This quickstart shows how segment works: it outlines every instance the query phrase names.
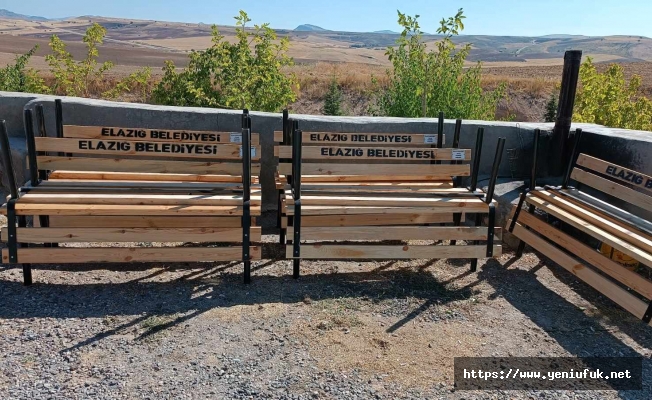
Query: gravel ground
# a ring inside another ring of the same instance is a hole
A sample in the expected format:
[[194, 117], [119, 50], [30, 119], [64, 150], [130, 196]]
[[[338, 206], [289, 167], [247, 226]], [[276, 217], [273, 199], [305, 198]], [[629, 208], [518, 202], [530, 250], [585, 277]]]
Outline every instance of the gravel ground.
[[[495, 399], [650, 399], [652, 330], [549, 261], [544, 264], [532, 253], [515, 262], [511, 253], [481, 265], [477, 274], [468, 272], [468, 262], [427, 261], [391, 262], [302, 262], [302, 279], [292, 280], [290, 261], [257, 261], [251, 286], [243, 286], [240, 264], [136, 265], [41, 265], [34, 271], [35, 285], [25, 289], [18, 269], [0, 269], [0, 399], [173, 399], [184, 398], [285, 399], [420, 399], [424, 398]], [[466, 392], [454, 390], [452, 368], [455, 356], [618, 356], [639, 355], [646, 357], [644, 391], [563, 392], [543, 391]]]

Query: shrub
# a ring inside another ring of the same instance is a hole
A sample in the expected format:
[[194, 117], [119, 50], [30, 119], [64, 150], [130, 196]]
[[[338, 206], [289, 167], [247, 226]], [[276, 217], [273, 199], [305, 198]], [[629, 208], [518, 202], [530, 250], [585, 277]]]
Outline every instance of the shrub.
[[45, 84], [42, 78], [39, 77], [34, 69], [26, 69], [27, 64], [38, 48], [38, 44], [24, 55], [16, 56], [14, 64], [10, 64], [3, 68], [0, 68], [0, 90], [5, 91], [39, 93], [49, 93], [49, 89]]
[[[83, 41], [87, 46], [87, 53], [85, 59], [77, 62], [66, 49], [66, 44], [56, 35], [52, 36], [49, 45], [54, 53], [46, 56], [47, 61], [54, 79], [52, 90], [55, 94], [63, 94], [69, 96], [91, 97], [93, 87], [97, 87], [99, 82], [105, 79], [105, 74], [115, 65], [109, 61], [98, 64], [99, 51], [98, 46], [102, 44], [107, 30], [96, 22], [88, 28], [83, 37]], [[104, 94], [113, 99], [124, 92], [129, 92], [133, 86], [151, 77], [151, 69], [145, 68], [132, 74], [125, 79], [117, 83], [115, 87]]]
[[208, 50], [191, 52], [189, 66], [178, 73], [172, 61], [167, 61], [164, 70], [164, 76], [153, 92], [153, 100], [160, 104], [186, 106], [237, 108], [246, 108], [264, 111], [279, 111], [288, 104], [296, 100], [297, 80], [294, 74], [287, 75], [282, 72], [281, 68], [292, 65], [294, 61], [286, 55], [289, 45], [289, 38], [284, 38], [277, 42], [277, 35], [267, 24], [255, 25], [253, 30], [246, 29], [246, 24], [251, 21], [243, 10], [236, 18], [236, 43], [229, 43], [213, 25], [213, 44]]
[[324, 115], [338, 116], [342, 114], [341, 106], [342, 98], [342, 92], [336, 79], [334, 77], [329, 85], [329, 89], [325, 97], [325, 103], [322, 111]]
[[557, 97], [554, 93], [550, 98], [546, 105], [546, 110], [544, 116], [544, 121], [547, 122], [556, 122], [556, 119], [558, 107], [558, 101]]
[[590, 57], [580, 67], [580, 88], [578, 92], [573, 119], [578, 122], [594, 123], [612, 127], [652, 131], [652, 101], [642, 95], [640, 91], [641, 83], [641, 77], [635, 74], [628, 83], [625, 79], [623, 69], [619, 64], [612, 64], [604, 73], [598, 73]]
[[435, 49], [428, 51], [418, 20], [419, 16], [412, 17], [398, 12], [398, 22], [404, 28], [395, 47], [388, 47], [386, 54], [393, 65], [393, 69], [387, 71], [389, 83], [387, 89], [380, 91], [378, 106], [381, 113], [389, 116], [410, 117], [435, 117], [441, 110], [450, 118], [477, 119], [494, 119], [498, 103], [505, 95], [505, 85], [501, 84], [496, 90], [484, 92], [481, 86], [481, 62], [466, 70], [464, 65], [471, 49], [470, 43], [457, 49], [451, 38], [458, 35], [464, 29], [462, 8], [455, 16], [441, 21], [437, 33], [443, 35], [443, 39], [436, 43]]

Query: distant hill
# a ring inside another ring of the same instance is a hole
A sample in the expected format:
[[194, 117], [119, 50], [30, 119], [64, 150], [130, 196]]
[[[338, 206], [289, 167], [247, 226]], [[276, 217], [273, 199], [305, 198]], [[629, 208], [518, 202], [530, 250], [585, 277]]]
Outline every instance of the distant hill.
[[375, 31], [371, 33], [386, 34], [399, 34], [399, 32], [397, 32], [389, 30], [382, 30], [378, 31]]
[[296, 31], [314, 31], [312, 32], [320, 31], [324, 32], [328, 30], [318, 26], [307, 24], [302, 24], [293, 30]]
[[31, 16], [15, 13], [5, 9], [0, 9], [0, 18], [15, 19], [19, 20], [34, 21], [48, 21], [48, 19], [43, 17], [37, 16]]

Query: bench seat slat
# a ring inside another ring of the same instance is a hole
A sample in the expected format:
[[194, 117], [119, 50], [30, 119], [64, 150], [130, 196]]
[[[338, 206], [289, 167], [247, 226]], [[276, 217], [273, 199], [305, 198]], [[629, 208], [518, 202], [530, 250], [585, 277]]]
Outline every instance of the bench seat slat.
[[[172, 216], [176, 215], [189, 216], [242, 216], [243, 211], [241, 206], [206, 206], [150, 205], [146, 206], [142, 205], [109, 205], [77, 204], [73, 205], [67, 204], [25, 204], [20, 203], [16, 204], [16, 215], [25, 215], [29, 216], [38, 215], [101, 216], [132, 216], [136, 215], [161, 216]], [[251, 207], [251, 214], [255, 216], [260, 215], [260, 207]], [[6, 206], [0, 209], [0, 214], [6, 215]]]
[[[302, 240], [487, 240], [488, 227], [447, 227], [425, 226], [392, 226], [370, 227], [307, 227], [302, 223], [303, 227], [301, 233]], [[293, 234], [293, 227], [288, 227], [288, 234], [290, 238]], [[499, 234], [500, 228], [496, 228], [496, 234]]]
[[[243, 203], [241, 195], [161, 195], [125, 194], [89, 194], [83, 193], [63, 194], [51, 194], [29, 193], [22, 196], [17, 202], [17, 204], [61, 204], [65, 205], [78, 204], [119, 205], [171, 205], [224, 206], [237, 206]], [[261, 201], [260, 196], [251, 196], [251, 206], [261, 206]]]
[[532, 194], [528, 194], [526, 198], [527, 202], [580, 230], [590, 235], [616, 249], [630, 256], [646, 265], [652, 265], [652, 254], [645, 251], [628, 242], [573, 214]]
[[613, 278], [633, 289], [648, 299], [652, 299], [652, 282], [646, 279], [637, 273], [628, 269], [606, 257], [578, 240], [546, 223], [530, 213], [522, 212], [519, 217], [519, 223], [531, 229], [584, 260]]
[[[361, 245], [301, 244], [301, 258], [306, 259], [388, 259], [392, 260], [397, 259], [437, 259], [446, 258], [450, 259], [485, 258], [487, 251], [487, 246], [393, 246], [371, 245]], [[293, 258], [293, 245], [286, 245], [286, 258]], [[493, 247], [494, 256], [498, 256], [502, 254], [502, 246], [497, 245]]]
[[452, 214], [436, 214], [426, 212], [414, 214], [378, 214], [346, 215], [302, 216], [301, 226], [305, 227], [321, 227], [374, 226], [411, 225], [437, 223], [452, 223], [453, 219]]
[[[339, 147], [323, 145], [319, 147], [304, 146], [302, 149], [302, 160], [344, 160], [353, 162], [359, 160], [382, 160], [386, 162], [394, 162], [419, 161], [423, 162], [430, 161], [434, 161], [469, 160], [471, 156], [471, 149], [454, 149], [446, 148], [442, 149], [432, 148], [403, 148], [375, 147], [371, 145], [364, 147], [358, 147], [353, 145], [346, 147], [359, 152], [357, 155], [347, 154], [349, 152], [343, 151], [341, 156], [339, 150], [345, 150]], [[283, 159], [292, 158], [292, 146], [275, 146], [275, 156]], [[409, 157], [400, 157], [389, 152], [394, 150], [414, 155]], [[455, 154], [459, 154], [462, 158], [455, 158]]]
[[[216, 247], [206, 248], [198, 247], [138, 248], [24, 248], [18, 249], [18, 259], [23, 263], [45, 264], [62, 263], [93, 263], [156, 262], [206, 262], [238, 260], [242, 258], [242, 247]], [[259, 260], [261, 256], [261, 247], [251, 246], [250, 251], [252, 260]], [[3, 263], [9, 263], [9, 256], [8, 249], [2, 249], [2, 257]]]
[[[96, 227], [107, 228], [185, 228], [189, 227], [200, 228], [230, 228], [242, 226], [242, 218], [237, 216], [229, 216], [225, 217], [215, 216], [203, 216], [199, 217], [187, 216], [61, 216], [53, 215], [49, 217], [50, 227], [57, 228], [92, 228]], [[38, 217], [34, 220], [38, 223]]]
[[[19, 243], [33, 243], [106, 242], [196, 242], [200, 243], [215, 242], [242, 242], [242, 228], [185, 228], [17, 228], [17, 239]], [[251, 241], [261, 241], [261, 227], [251, 227]], [[6, 243], [8, 236], [8, 228], [2, 228], [2, 241]]]
[[[640, 319], [642, 319], [647, 309], [648, 305], [637, 297], [607, 278], [581, 264], [578, 260], [558, 249], [531, 231], [529, 231], [522, 225], [517, 223], [513, 232], [515, 236], [529, 244], [550, 259], [597, 290], [635, 316]], [[648, 325], [652, 325], [651, 321]]]
[[[401, 196], [369, 197], [345, 195], [337, 196], [330, 196], [326, 193], [323, 195], [314, 195], [310, 194], [301, 196], [301, 205], [306, 206], [375, 206], [398, 207], [402, 206], [409, 207], [423, 207], [446, 208], [449, 212], [452, 209], [463, 209], [469, 211], [467, 207], [476, 210], [483, 210], [478, 212], [488, 212], [488, 205], [479, 199], [467, 197], [462, 198], [458, 197], [429, 197], [431, 198]], [[287, 203], [290, 207], [294, 205], [294, 199], [288, 196]]]
[[87, 181], [122, 181], [169, 182], [198, 183], [227, 183], [242, 182], [241, 176], [225, 175], [178, 174], [140, 173], [127, 173], [92, 171], [70, 171], [58, 170], [53, 172], [49, 175], [48, 180], [64, 180]]
[[[484, 213], [488, 212], [488, 205], [481, 203], [461, 207], [449, 204], [445, 207], [434, 206], [428, 207], [419, 207], [411, 206], [401, 207], [379, 206], [378, 207], [366, 206], [302, 206], [302, 215], [351, 215], [374, 214], [410, 214], [414, 215], [423, 214], [434, 214], [471, 213]], [[288, 206], [287, 211], [288, 215], [294, 215], [294, 206]]]

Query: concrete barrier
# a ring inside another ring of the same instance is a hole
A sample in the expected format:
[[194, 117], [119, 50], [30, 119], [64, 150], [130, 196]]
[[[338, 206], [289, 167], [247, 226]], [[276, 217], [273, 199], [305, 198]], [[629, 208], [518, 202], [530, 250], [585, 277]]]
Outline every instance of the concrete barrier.
[[[168, 128], [202, 130], [236, 131], [240, 130], [240, 119], [241, 111], [201, 108], [168, 107], [87, 99], [63, 97], [64, 124], [81, 125], [127, 126], [143, 128]], [[513, 182], [529, 177], [534, 128], [544, 130], [541, 146], [541, 176], [547, 176], [547, 167], [556, 162], [560, 162], [559, 155], [549, 150], [550, 134], [554, 124], [489, 121], [463, 121], [460, 148], [474, 148], [477, 127], [485, 127], [485, 136], [481, 166], [481, 178], [490, 172], [498, 137], [505, 137], [507, 141], [499, 176], [506, 186], [502, 192], [506, 193], [503, 215], [508, 208], [513, 195], [520, 187]], [[640, 171], [652, 171], [652, 133], [606, 128], [598, 125], [584, 124], [574, 124], [572, 128], [582, 127], [586, 133], [581, 150], [588, 153]], [[428, 118], [418, 119], [375, 117], [338, 117], [293, 115], [303, 130], [361, 133], [381, 132], [436, 133], [438, 120]], [[0, 117], [7, 121], [19, 181], [24, 181], [25, 169], [25, 151], [23, 122], [23, 108], [32, 109], [39, 103], [44, 105], [48, 134], [54, 135], [54, 97], [17, 93], [0, 92]], [[273, 179], [277, 161], [273, 156], [273, 131], [282, 129], [282, 114], [276, 113], [252, 112], [252, 130], [261, 134], [262, 158], [261, 182], [263, 187], [263, 211], [270, 212], [275, 211], [277, 205]], [[455, 121], [446, 119], [444, 129], [447, 136], [447, 146], [451, 144]]]

